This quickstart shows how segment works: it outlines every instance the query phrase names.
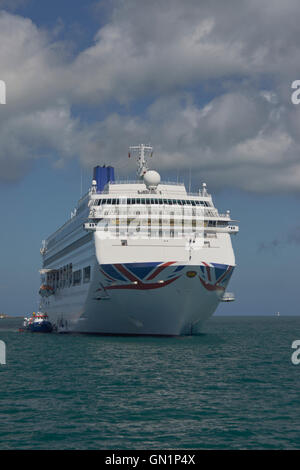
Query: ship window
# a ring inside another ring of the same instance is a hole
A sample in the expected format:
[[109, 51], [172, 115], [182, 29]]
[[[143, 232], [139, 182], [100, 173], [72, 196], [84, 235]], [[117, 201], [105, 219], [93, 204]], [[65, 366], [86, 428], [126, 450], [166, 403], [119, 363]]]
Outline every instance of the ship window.
[[91, 269], [91, 268], [92, 267], [88, 266], [83, 269], [83, 282], [86, 283], [90, 281]]
[[131, 199], [131, 204], [136, 204], [136, 200], [135, 199]]
[[141, 204], [145, 204], [146, 202], [146, 200], [145, 199], [141, 199]]
[[78, 285], [82, 284], [81, 283], [81, 270], [76, 270], [78, 271], [74, 271], [73, 276], [73, 286]]
[[68, 266], [68, 285], [71, 286], [72, 282], [72, 264], [71, 262]]

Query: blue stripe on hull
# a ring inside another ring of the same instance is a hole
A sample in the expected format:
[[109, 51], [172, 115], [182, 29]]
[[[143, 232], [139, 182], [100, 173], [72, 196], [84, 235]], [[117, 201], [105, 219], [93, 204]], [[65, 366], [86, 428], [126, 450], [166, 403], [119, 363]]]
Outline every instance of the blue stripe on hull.
[[40, 325], [31, 325], [28, 327], [29, 331], [34, 332], [41, 332], [45, 333], [52, 332], [52, 325], [50, 322], [46, 322]]

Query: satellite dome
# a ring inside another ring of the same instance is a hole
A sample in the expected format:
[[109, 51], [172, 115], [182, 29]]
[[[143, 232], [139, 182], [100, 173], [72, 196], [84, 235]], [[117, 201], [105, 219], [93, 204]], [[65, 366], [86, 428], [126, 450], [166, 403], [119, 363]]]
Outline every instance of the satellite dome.
[[146, 172], [143, 177], [145, 185], [148, 187], [146, 188], [153, 188], [157, 187], [161, 180], [160, 175], [159, 173], [153, 170], [150, 170]]

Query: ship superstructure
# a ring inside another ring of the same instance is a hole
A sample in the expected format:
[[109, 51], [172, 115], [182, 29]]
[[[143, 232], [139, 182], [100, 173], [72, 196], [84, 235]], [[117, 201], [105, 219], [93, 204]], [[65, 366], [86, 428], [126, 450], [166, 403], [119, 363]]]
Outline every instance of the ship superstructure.
[[52, 323], [68, 321], [70, 331], [107, 334], [170, 335], [195, 334], [199, 332], [203, 322], [213, 314], [220, 301], [234, 301], [234, 295], [225, 291], [235, 265], [235, 260], [230, 237], [238, 232], [237, 222], [231, 219], [229, 211], [224, 214], [218, 212], [205, 185], [196, 193], [188, 193], [184, 185], [179, 183], [162, 182], [159, 173], [148, 169], [147, 158], [153, 154], [152, 146], [139, 145], [130, 149], [129, 157], [137, 158], [138, 166], [136, 181], [115, 181], [114, 170], [111, 166], [95, 167], [91, 189], [79, 202], [70, 219], [43, 243], [41, 251], [43, 259], [41, 295], [41, 307], [47, 312]]

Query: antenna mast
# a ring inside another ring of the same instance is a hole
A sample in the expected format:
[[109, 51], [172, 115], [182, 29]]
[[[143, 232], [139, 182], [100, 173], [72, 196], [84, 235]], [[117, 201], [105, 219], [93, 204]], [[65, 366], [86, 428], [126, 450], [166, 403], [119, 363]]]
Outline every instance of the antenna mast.
[[138, 152], [138, 156], [137, 161], [138, 165], [137, 174], [140, 179], [142, 179], [144, 175], [148, 170], [148, 168], [146, 158], [148, 155], [152, 156], [153, 152], [153, 147], [142, 144], [141, 144], [137, 146], [132, 146], [128, 149]]

